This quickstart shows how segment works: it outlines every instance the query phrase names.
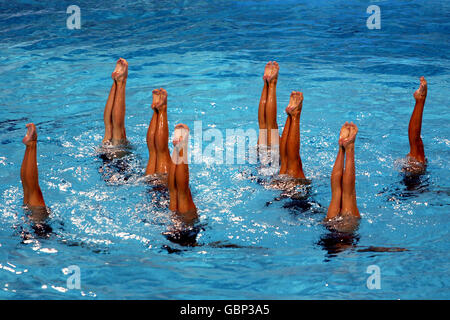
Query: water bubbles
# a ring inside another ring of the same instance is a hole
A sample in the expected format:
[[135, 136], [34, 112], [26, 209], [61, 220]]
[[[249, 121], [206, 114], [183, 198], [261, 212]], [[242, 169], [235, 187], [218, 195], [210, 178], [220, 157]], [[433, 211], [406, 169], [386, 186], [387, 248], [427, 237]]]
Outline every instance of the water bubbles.
[[41, 252], [46, 253], [53, 254], [58, 252], [58, 250], [54, 248], [42, 248], [38, 250]]
[[51, 285], [51, 288], [61, 293], [66, 293], [69, 289], [59, 286], [57, 286]]

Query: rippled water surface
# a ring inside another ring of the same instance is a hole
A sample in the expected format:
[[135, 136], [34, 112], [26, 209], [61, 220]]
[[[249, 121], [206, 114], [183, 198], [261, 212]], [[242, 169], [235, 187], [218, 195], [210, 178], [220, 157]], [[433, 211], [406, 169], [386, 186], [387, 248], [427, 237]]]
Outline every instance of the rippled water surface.
[[[450, 153], [449, 104], [450, 4], [446, 1], [376, 1], [381, 8], [381, 30], [368, 30], [366, 25], [368, 1], [118, 1], [78, 1], [82, 17], [82, 30], [67, 30], [66, 23], [68, 1], [2, 1], [0, 5], [0, 70], [2, 85], [0, 92], [0, 299], [150, 298], [155, 299], [285, 299], [314, 298], [365, 299], [450, 298], [448, 240], [450, 192], [448, 161]], [[141, 178], [148, 158], [145, 136], [150, 118], [151, 89], [163, 87], [169, 92], [169, 129], [180, 121], [194, 128], [194, 121], [202, 121], [203, 132], [212, 127], [224, 133], [227, 128], [256, 129], [264, 63], [275, 59], [281, 64], [278, 86], [278, 122], [281, 130], [285, 120], [284, 110], [292, 90], [302, 91], [305, 97], [301, 125], [301, 152], [305, 173], [312, 181], [307, 197], [296, 200], [280, 197], [280, 191], [265, 188], [259, 180], [267, 180], [255, 164], [226, 164], [196, 163], [190, 165], [191, 187], [202, 225], [197, 247], [180, 247], [161, 235], [171, 226], [167, 194], [152, 188]], [[356, 147], [356, 190], [362, 220], [355, 236], [337, 240], [320, 224], [330, 200], [329, 178], [337, 149], [337, 133], [343, 121], [354, 121], [360, 127]], [[129, 60], [126, 126], [132, 149], [124, 173], [104, 164], [97, 151], [103, 136], [103, 109], [111, 84], [110, 75], [119, 56]], [[21, 142], [27, 122], [35, 122], [39, 133], [38, 160], [41, 189], [52, 212], [46, 232], [36, 231], [22, 208], [20, 169], [24, 148]], [[396, 164], [409, 151], [407, 129], [414, 102], [412, 95], [422, 74], [427, 77], [429, 88], [423, 119], [422, 133], [429, 165], [425, 174], [414, 180], [403, 179]], [[81, 268], [81, 290], [66, 289], [67, 269], [72, 264]], [[369, 265], [379, 265], [381, 272], [381, 290], [369, 290], [366, 285]], [[401, 247], [409, 251], [385, 253], [363, 252], [368, 246]]]

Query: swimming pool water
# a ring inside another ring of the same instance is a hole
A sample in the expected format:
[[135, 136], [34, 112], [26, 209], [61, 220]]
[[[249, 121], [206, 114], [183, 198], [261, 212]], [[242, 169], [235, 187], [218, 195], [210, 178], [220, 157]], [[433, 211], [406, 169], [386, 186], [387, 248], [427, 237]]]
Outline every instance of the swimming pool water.
[[[67, 7], [74, 3], [30, 0], [0, 3], [0, 71], [2, 82], [0, 100], [0, 299], [389, 299], [450, 298], [448, 241], [450, 192], [448, 161], [450, 153], [448, 102], [450, 65], [449, 61], [450, 5], [447, 1], [332, 1], [80, 1], [81, 30], [66, 29]], [[150, 117], [151, 90], [163, 86], [169, 93], [168, 117], [171, 134], [176, 123], [183, 122], [193, 128], [194, 121], [202, 121], [203, 130], [214, 127], [224, 133], [227, 128], [257, 129], [257, 114], [264, 64], [271, 59], [280, 62], [278, 89], [278, 122], [281, 132], [285, 119], [284, 111], [292, 90], [302, 91], [305, 95], [301, 125], [301, 153], [305, 174], [312, 182], [307, 200], [280, 199], [280, 191], [266, 188], [248, 175], [259, 176], [258, 164], [190, 164], [191, 187], [202, 225], [197, 247], [182, 247], [170, 242], [162, 234], [171, 226], [167, 194], [153, 189], [142, 178], [148, 156], [145, 138]], [[356, 235], [338, 244], [321, 223], [330, 200], [329, 178], [337, 150], [337, 132], [344, 121], [355, 121], [359, 127], [356, 149], [356, 184], [358, 205], [363, 217]], [[111, 84], [110, 75], [119, 56], [129, 61], [126, 127], [132, 150], [124, 173], [104, 164], [97, 151], [103, 136], [103, 109]], [[20, 169], [24, 148], [21, 142], [27, 121], [36, 123], [39, 132], [38, 156], [40, 184], [47, 204], [52, 210], [49, 233], [35, 232], [22, 208]], [[428, 164], [427, 172], [415, 181], [405, 180], [395, 164], [408, 153], [408, 123], [414, 104], [412, 95], [422, 74], [427, 78], [429, 88], [423, 119], [422, 133]], [[368, 30], [366, 9], [371, 3], [381, 6], [381, 30]], [[67, 267], [77, 264], [81, 271], [81, 289], [66, 289]], [[381, 272], [381, 289], [371, 291], [366, 285], [368, 266], [378, 265]], [[390, 253], [358, 252], [370, 246], [401, 247], [409, 251]], [[218, 242], [232, 246], [214, 246]]]

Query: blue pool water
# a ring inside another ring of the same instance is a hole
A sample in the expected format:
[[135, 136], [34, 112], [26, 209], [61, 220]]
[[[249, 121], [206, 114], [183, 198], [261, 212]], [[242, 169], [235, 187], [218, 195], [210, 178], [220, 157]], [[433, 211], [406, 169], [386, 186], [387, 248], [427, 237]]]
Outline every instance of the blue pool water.
[[[450, 151], [449, 104], [450, 74], [450, 3], [446, 1], [213, 1], [77, 1], [81, 11], [81, 30], [66, 29], [67, 8], [73, 1], [22, 1], [2, 1], [0, 5], [0, 71], [2, 82], [0, 98], [0, 299], [335, 299], [449, 299], [449, 229], [450, 181], [448, 170]], [[190, 164], [191, 187], [203, 227], [198, 237], [199, 246], [186, 248], [170, 242], [162, 234], [171, 226], [167, 194], [153, 189], [141, 179], [148, 156], [145, 137], [150, 117], [151, 90], [163, 86], [169, 93], [169, 128], [182, 121], [192, 128], [195, 121], [201, 121], [204, 129], [257, 129], [257, 111], [264, 66], [268, 60], [277, 60], [281, 66], [278, 84], [278, 122], [281, 130], [285, 120], [284, 110], [292, 90], [302, 91], [305, 97], [301, 125], [301, 155], [306, 176], [313, 181], [307, 200], [280, 199], [280, 191], [269, 189], [247, 176], [261, 174], [256, 164]], [[330, 200], [329, 178], [337, 149], [337, 133], [346, 120], [357, 122], [359, 129], [356, 147], [356, 190], [362, 221], [353, 239], [337, 245], [321, 223]], [[106, 168], [97, 154], [103, 133], [103, 109], [111, 83], [110, 75], [119, 56], [129, 60], [126, 125], [132, 151], [125, 174]], [[39, 133], [38, 159], [41, 189], [52, 214], [48, 224], [52, 231], [46, 236], [35, 232], [22, 208], [22, 191], [19, 174], [24, 148], [21, 142], [27, 122], [35, 122]], [[422, 131], [428, 164], [427, 172], [416, 181], [404, 181], [396, 163], [408, 153], [407, 129], [414, 102], [412, 95], [422, 74], [427, 78], [429, 86]], [[381, 7], [381, 30], [368, 30], [366, 8], [372, 3]], [[81, 289], [67, 290], [67, 267], [77, 264], [81, 271]], [[381, 273], [381, 289], [371, 291], [366, 285], [368, 266], [377, 265]], [[402, 247], [409, 251], [392, 253], [359, 252], [369, 246]], [[213, 246], [215, 242], [237, 246]]]

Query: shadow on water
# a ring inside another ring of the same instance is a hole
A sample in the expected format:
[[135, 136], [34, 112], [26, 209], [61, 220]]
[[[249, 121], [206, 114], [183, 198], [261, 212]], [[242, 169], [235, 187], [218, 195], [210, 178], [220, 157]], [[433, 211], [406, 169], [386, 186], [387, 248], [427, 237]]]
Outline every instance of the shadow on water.
[[359, 219], [352, 217], [343, 217], [339, 216], [331, 221], [322, 222], [328, 231], [323, 234], [317, 244], [323, 248], [327, 252], [325, 262], [330, 261], [330, 258], [336, 257], [340, 253], [346, 250], [351, 249], [356, 247], [360, 239], [360, 237], [357, 231], [359, 227]]
[[[268, 250], [267, 248], [254, 246], [246, 246], [234, 244], [227, 241], [215, 241], [207, 244], [203, 244], [196, 242], [191, 242], [194, 236], [196, 237], [199, 232], [205, 230], [203, 226], [197, 226], [198, 229], [191, 234], [189, 234], [187, 238], [183, 238], [186, 236], [182, 234], [181, 238], [169, 239], [169, 236], [166, 236], [169, 240], [184, 247], [206, 247], [220, 249], [263, 249]], [[161, 249], [165, 249], [169, 253], [181, 253], [189, 250], [188, 248], [184, 249], [180, 249], [172, 247], [167, 245], [163, 245]], [[171, 237], [175, 234], [171, 234], [170, 237]], [[186, 239], [190, 241], [185, 242]]]
[[[177, 213], [171, 212], [171, 223], [163, 234], [169, 241], [182, 247], [194, 247], [199, 246], [197, 241], [197, 237], [200, 232], [205, 230], [205, 225], [200, 223], [199, 222], [197, 214], [187, 214], [185, 215]], [[177, 253], [183, 251], [166, 245], [162, 248], [166, 250], [170, 253]]]
[[322, 235], [317, 243], [320, 246], [327, 252], [325, 262], [331, 261], [331, 258], [337, 257], [339, 253], [341, 253], [347, 250], [352, 250], [357, 249], [356, 252], [364, 253], [365, 252], [401, 252], [408, 251], [407, 249], [398, 247], [383, 247], [377, 246], [359, 247], [358, 244], [360, 236], [357, 232], [360, 223], [360, 219], [355, 217], [342, 217], [340, 216], [332, 220], [324, 222], [323, 223], [327, 230], [327, 232]]
[[288, 180], [288, 184], [284, 180], [281, 184], [279, 180], [273, 180], [270, 184], [270, 188], [281, 190], [281, 195], [271, 201], [266, 202], [266, 206], [270, 206], [274, 201], [283, 201], [282, 208], [288, 209], [289, 213], [295, 215], [308, 213], [314, 215], [319, 213], [323, 214], [325, 211], [321, 204], [314, 199], [311, 194], [311, 180], [302, 179], [300, 180]]
[[133, 177], [137, 177], [140, 173], [138, 169], [140, 166], [140, 161], [134, 156], [132, 145], [128, 144], [127, 145], [117, 146], [101, 146], [98, 151], [98, 158], [103, 162], [99, 169], [99, 173], [101, 173], [102, 177], [105, 182], [116, 184], [125, 183], [129, 181]]
[[173, 212], [171, 219], [172, 223], [166, 232], [162, 234], [171, 242], [179, 246], [178, 248], [168, 245], [164, 245], [161, 247], [169, 253], [181, 253], [187, 251], [191, 248], [196, 247], [203, 247], [227, 249], [242, 249], [246, 248], [257, 249], [265, 249], [261, 247], [245, 246], [230, 243], [227, 241], [215, 241], [210, 243], [204, 244], [197, 242], [197, 237], [200, 232], [206, 230], [207, 225], [203, 223], [199, 223], [198, 219], [187, 219], [181, 215]]
[[23, 206], [24, 223], [14, 227], [15, 231], [20, 237], [22, 239], [22, 243], [35, 238], [40, 239], [48, 239], [54, 234], [53, 229], [50, 225], [50, 221], [49, 216], [51, 213], [50, 209], [46, 207], [38, 207], [30, 208], [27, 206]]
[[335, 230], [323, 234], [317, 244], [323, 248], [327, 252], [325, 261], [328, 262], [331, 258], [336, 257], [340, 253], [346, 250], [351, 249], [356, 247], [361, 237], [358, 234], [354, 233], [340, 232]]
[[[145, 180], [147, 187], [146, 193], [152, 206], [156, 209], [161, 209], [170, 213], [170, 222], [162, 223], [168, 227], [162, 234], [170, 242], [182, 247], [193, 247], [198, 246], [197, 237], [200, 231], [204, 230], [203, 226], [199, 222], [196, 214], [190, 215], [189, 214], [183, 215], [178, 213], [170, 212], [169, 208], [170, 198], [169, 192], [167, 186], [167, 175], [153, 175], [151, 176], [146, 176]], [[161, 247], [169, 253], [178, 253], [186, 250], [179, 249], [168, 245], [164, 245]], [[146, 219], [142, 219], [143, 222], [148, 223], [155, 223], [149, 221]]]
[[168, 209], [168, 205], [170, 201], [169, 192], [166, 183], [166, 177], [160, 176], [146, 176], [144, 177], [146, 185], [146, 193], [148, 200], [152, 206], [158, 209]]
[[429, 191], [430, 182], [430, 176], [424, 171], [425, 172], [418, 173], [406, 172], [402, 174], [402, 183], [403, 183], [405, 187], [405, 191], [409, 193], [424, 193]]
[[395, 183], [390, 186], [384, 187], [382, 191], [377, 194], [380, 195], [384, 195], [387, 197], [387, 201], [394, 201], [402, 199], [415, 198], [424, 193], [430, 192], [430, 175], [425, 171], [416, 172], [404, 171], [400, 173], [399, 177], [399, 181]]
[[24, 205], [23, 210], [23, 222], [13, 226], [14, 232], [13, 234], [21, 238], [21, 244], [27, 245], [31, 242], [38, 241], [38, 242], [55, 239], [58, 243], [71, 247], [81, 247], [93, 252], [94, 253], [108, 253], [108, 248], [102, 248], [95, 244], [90, 244], [82, 241], [66, 239], [64, 235], [64, 222], [51, 216], [52, 213], [49, 207], [41, 208], [36, 208], [30, 209]]
[[[200, 231], [205, 231], [204, 227], [201, 225], [194, 225], [190, 226], [186, 225], [184, 226], [170, 227], [168, 231], [164, 232], [163, 235], [171, 242], [179, 245], [185, 247], [191, 247], [200, 246], [197, 242], [197, 237]], [[177, 250], [165, 245], [163, 247], [168, 250], [169, 253], [175, 252]]]
[[266, 202], [267, 207], [277, 201], [283, 201], [283, 208], [288, 209], [290, 213], [296, 215], [300, 213], [308, 213], [315, 214], [324, 212], [324, 210], [320, 204], [311, 196], [311, 187], [312, 181], [309, 179], [296, 179], [292, 178], [287, 175], [280, 175], [279, 172], [280, 169], [279, 164], [278, 157], [272, 159], [270, 155], [272, 152], [262, 151], [262, 153], [258, 146], [258, 155], [256, 168], [256, 172], [251, 172], [254, 170], [244, 170], [240, 173], [247, 179], [263, 186], [264, 188], [274, 190], [281, 190], [281, 195], [271, 201]]
[[[289, 213], [294, 215], [303, 214], [307, 213], [312, 215], [321, 214], [325, 213], [325, 211], [321, 204], [314, 199], [310, 192], [311, 187], [306, 188], [306, 193], [298, 193], [294, 195], [285, 197], [283, 198], [288, 200], [285, 201], [282, 207], [288, 209]], [[283, 193], [280, 198], [282, 199]]]

